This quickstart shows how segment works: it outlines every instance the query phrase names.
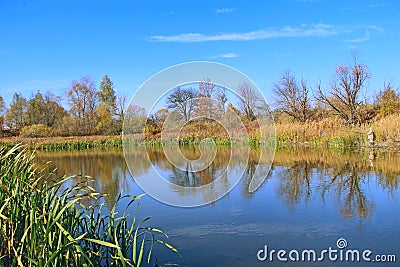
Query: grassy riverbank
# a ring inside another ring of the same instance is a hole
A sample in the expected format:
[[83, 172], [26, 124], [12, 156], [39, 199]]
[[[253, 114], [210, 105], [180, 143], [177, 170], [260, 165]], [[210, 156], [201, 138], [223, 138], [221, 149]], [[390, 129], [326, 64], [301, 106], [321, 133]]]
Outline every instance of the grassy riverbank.
[[118, 148], [122, 147], [122, 140], [120, 136], [72, 136], [70, 137], [57, 137], [35, 138], [28, 138], [16, 137], [6, 138], [0, 139], [0, 145], [8, 147], [11, 147], [15, 145], [20, 144], [26, 145], [29, 149], [46, 150], [52, 151], [61, 150], [67, 151], [74, 150], [99, 149], [111, 149]]
[[[68, 187], [63, 192], [59, 189], [72, 177], [64, 177], [52, 181], [52, 176], [43, 174], [33, 166], [34, 154], [18, 146], [10, 149], [0, 148], [0, 266], [140, 266], [143, 261], [150, 261], [154, 243], [158, 242], [173, 250], [176, 250], [162, 240], [166, 238], [160, 230], [146, 226], [146, 222], [149, 218], [142, 220], [133, 219], [125, 212], [117, 216], [117, 203], [109, 211], [105, 210], [103, 198], [84, 182]], [[126, 209], [141, 197], [130, 196], [124, 197], [119, 196], [118, 201], [124, 198], [129, 198]], [[162, 237], [160, 241], [156, 236]]]
[[[286, 121], [279, 121], [275, 123], [276, 133], [276, 140], [267, 140], [269, 145], [283, 146], [281, 147], [304, 145], [315, 147], [335, 148], [342, 147], [358, 147], [369, 146], [367, 135], [370, 126], [372, 127], [375, 135], [375, 146], [389, 148], [400, 148], [400, 115], [396, 114], [379, 119], [367, 125], [344, 125], [338, 118], [330, 118], [319, 121], [313, 121], [302, 123]], [[122, 147], [122, 141], [121, 136], [76, 136], [74, 137], [24, 138], [20, 137], [4, 138], [0, 139], [0, 145], [9, 147], [21, 143], [26, 145], [30, 148], [41, 150], [74, 150], [97, 149], [117, 149]], [[180, 144], [198, 144], [200, 140], [206, 137], [210, 137], [215, 140], [217, 145], [230, 145], [231, 143], [223, 129], [218, 130], [211, 124], [206, 123], [201, 128], [195, 125], [185, 128], [179, 140]], [[147, 133], [146, 137], [146, 141], [133, 140], [134, 144], [143, 143], [150, 145], [161, 145], [160, 133], [152, 134]], [[252, 146], [258, 146], [261, 142], [257, 127], [248, 127], [249, 138], [248, 143]]]
[[369, 124], [359, 125], [343, 125], [342, 121], [337, 118], [331, 118], [320, 121], [313, 121], [304, 123], [292, 122], [276, 122], [277, 143], [283, 145], [283, 146], [292, 144], [307, 143], [312, 146], [337, 147], [357, 147], [368, 146], [367, 134], [371, 126], [375, 136], [375, 145], [381, 147], [400, 147], [400, 115], [396, 114], [382, 118]]

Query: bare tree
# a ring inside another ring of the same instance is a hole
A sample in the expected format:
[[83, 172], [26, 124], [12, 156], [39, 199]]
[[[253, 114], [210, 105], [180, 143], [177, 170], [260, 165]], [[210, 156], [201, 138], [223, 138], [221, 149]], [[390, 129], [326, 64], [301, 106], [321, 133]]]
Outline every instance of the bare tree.
[[2, 116], [6, 106], [5, 103], [4, 99], [1, 95], [0, 98], [0, 116]]
[[4, 125], [5, 118], [4, 120], [4, 118], [5, 102], [2, 96], [0, 96], [0, 131], [3, 135]]
[[273, 90], [277, 97], [277, 104], [279, 109], [290, 116], [294, 119], [304, 123], [307, 120], [311, 117], [311, 105], [309, 95], [309, 91], [307, 83], [303, 78], [299, 85], [296, 79], [289, 71], [285, 71], [282, 75], [278, 82], [274, 84], [274, 88]]
[[210, 78], [206, 78], [200, 82], [199, 85], [199, 91], [198, 95], [199, 99], [199, 105], [198, 105], [196, 110], [196, 114], [200, 116], [204, 116], [210, 118], [214, 115], [215, 115], [217, 107], [215, 105], [215, 100], [213, 100], [216, 90], [216, 84], [212, 83]]
[[123, 125], [126, 107], [127, 98], [126, 95], [121, 94], [117, 94], [116, 96], [115, 103], [115, 113], [116, 117], [115, 122], [115, 128], [116, 126], [115, 132], [120, 133], [122, 132]]
[[336, 68], [334, 75], [334, 79], [331, 86], [331, 92], [327, 94], [323, 92], [320, 86], [318, 88], [318, 94], [317, 98], [328, 105], [338, 115], [351, 124], [355, 124], [357, 122], [361, 122], [361, 116], [359, 109], [362, 104], [363, 103], [359, 100], [361, 91], [365, 85], [366, 81], [371, 77], [367, 67], [364, 63], [358, 63], [356, 57], [354, 57], [352, 66], [343, 65]]
[[70, 111], [71, 115], [77, 119], [76, 134], [82, 134], [86, 135], [91, 133], [96, 125], [97, 121], [96, 117], [97, 97], [96, 83], [95, 80], [88, 76], [82, 76], [79, 81], [72, 81], [71, 85], [68, 91], [68, 99], [70, 106]]
[[207, 97], [210, 98], [213, 96], [216, 89], [216, 85], [213, 83], [212, 83], [210, 78], [206, 78], [200, 82], [199, 87], [199, 92], [203, 97]]
[[266, 112], [268, 108], [265, 102], [260, 94], [252, 88], [250, 84], [246, 82], [242, 82], [244, 83], [240, 84], [238, 89], [239, 91], [240, 99], [238, 103], [239, 110], [248, 118], [246, 119], [252, 120], [256, 119], [256, 114], [264, 112]]
[[194, 110], [198, 104], [198, 98], [197, 100], [198, 95], [194, 89], [192, 88], [182, 89], [179, 87], [173, 91], [173, 93], [168, 96], [167, 101], [168, 106], [166, 106], [170, 109], [174, 109], [179, 112], [178, 113], [184, 117], [186, 123], [187, 122], [191, 119], [192, 114]]
[[135, 104], [130, 104], [127, 108], [125, 114], [124, 123], [124, 134], [138, 134], [143, 133], [144, 130], [146, 125], [147, 115], [146, 109]]
[[119, 120], [123, 120], [124, 114], [124, 113], [126, 106], [127, 99], [126, 95], [118, 94], [116, 97], [116, 112]]
[[220, 107], [223, 115], [224, 113], [225, 115], [225, 104], [227, 103], [228, 99], [227, 95], [226, 94], [226, 90], [224, 89], [220, 89], [222, 90], [219, 90], [216, 96], [216, 100], [217, 100], [221, 107]]

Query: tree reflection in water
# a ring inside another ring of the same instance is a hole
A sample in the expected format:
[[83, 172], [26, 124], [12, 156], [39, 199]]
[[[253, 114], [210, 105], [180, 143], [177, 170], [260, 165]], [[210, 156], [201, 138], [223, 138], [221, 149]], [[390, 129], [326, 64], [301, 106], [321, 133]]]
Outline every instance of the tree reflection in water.
[[[46, 164], [46, 169], [50, 172], [54, 172], [53, 177], [57, 177], [73, 175], [77, 175], [73, 180], [74, 183], [82, 182], [87, 180], [85, 176], [92, 176], [88, 184], [100, 192], [104, 193], [105, 203], [107, 207], [113, 207], [120, 191], [127, 192], [131, 189], [131, 179], [123, 155], [121, 151], [108, 152], [100, 151], [82, 151], [78, 152], [54, 152], [48, 153], [38, 152], [36, 157], [40, 169], [46, 161], [51, 163]], [[145, 154], [141, 153], [134, 153], [130, 155], [137, 164], [136, 174], [140, 174], [150, 167]], [[68, 183], [63, 186], [71, 185]]]
[[291, 210], [293, 210], [296, 204], [300, 203], [302, 198], [304, 197], [304, 200], [307, 204], [309, 202], [312, 190], [311, 185], [311, 168], [308, 162], [295, 162], [291, 167], [285, 168], [275, 168], [276, 174], [279, 178], [279, 186], [277, 190], [277, 194], [285, 200]]
[[[301, 203], [309, 203], [313, 195], [317, 196], [323, 204], [328, 196], [337, 200], [339, 213], [344, 218], [351, 218], [356, 217], [362, 219], [369, 218], [374, 210], [373, 196], [367, 194], [369, 187], [378, 185], [390, 198], [395, 198], [400, 180], [400, 158], [394, 153], [374, 151], [372, 159], [370, 151], [352, 152], [343, 151], [298, 149], [280, 150], [276, 152], [272, 170], [263, 186], [270, 186], [269, 180], [275, 180], [277, 187], [275, 191], [278, 197], [286, 203], [289, 209], [293, 210]], [[182, 168], [177, 168], [168, 162], [161, 148], [139, 148], [130, 150], [126, 159], [134, 163], [133, 176], [139, 176], [145, 174], [153, 165], [172, 183], [187, 187], [196, 187], [208, 184], [217, 178], [222, 179], [224, 186], [230, 188], [230, 180], [224, 171], [231, 159], [232, 166], [245, 167], [245, 172], [240, 183], [240, 191], [242, 196], [250, 199], [256, 194], [262, 194], [263, 190], [250, 193], [248, 189], [257, 166], [260, 151], [256, 149], [250, 151], [250, 157], [248, 162], [239, 157], [231, 157], [230, 148], [218, 148], [217, 155], [213, 162], [200, 172], [192, 172], [192, 166], [188, 163]], [[85, 174], [94, 178], [90, 185], [106, 194], [106, 201], [107, 207], [113, 205], [120, 191], [130, 192], [133, 181], [126, 166], [122, 151], [107, 152], [97, 151], [85, 152], [66, 152], [38, 153], [38, 162], [42, 163], [50, 160], [54, 162], [46, 167], [50, 170], [57, 168], [56, 175]], [[186, 158], [195, 159], [199, 157], [199, 150], [191, 148], [183, 148], [182, 151]], [[204, 199], [210, 199], [213, 193], [213, 188], [203, 194]], [[235, 154], [240, 155], [240, 146], [239, 151]], [[78, 182], [79, 178], [74, 181]]]
[[364, 219], [369, 218], [375, 206], [372, 200], [367, 199], [367, 197], [363, 189], [363, 184], [369, 184], [368, 174], [362, 172], [358, 169], [356, 164], [346, 163], [342, 168], [334, 170], [334, 174], [330, 177], [327, 176], [328, 182], [322, 185], [322, 198], [324, 199], [327, 192], [332, 188], [336, 195], [340, 206], [340, 213], [343, 218], [352, 218], [356, 216], [359, 218]]

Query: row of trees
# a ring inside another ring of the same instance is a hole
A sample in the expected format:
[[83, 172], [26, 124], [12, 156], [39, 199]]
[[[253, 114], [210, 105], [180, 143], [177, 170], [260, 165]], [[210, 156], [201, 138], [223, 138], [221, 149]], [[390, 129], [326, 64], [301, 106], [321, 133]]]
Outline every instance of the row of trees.
[[126, 127], [125, 130], [127, 134], [140, 134], [145, 127], [146, 138], [150, 138], [159, 137], [165, 121], [168, 115], [170, 124], [166, 127], [168, 128], [173, 125], [178, 127], [182, 123], [187, 123], [191, 120], [192, 130], [198, 127], [195, 132], [209, 132], [210, 129], [197, 123], [199, 120], [208, 121], [208, 127], [214, 130], [218, 125], [210, 121], [223, 118], [233, 124], [238, 114], [242, 121], [251, 123], [255, 120], [256, 116], [266, 114], [269, 109], [264, 99], [260, 93], [252, 88], [250, 83], [244, 82], [238, 86], [239, 97], [231, 97], [235, 94], [228, 93], [226, 89], [213, 83], [210, 78], [206, 78], [197, 84], [190, 86], [178, 87], [173, 90], [163, 99], [165, 107], [151, 113], [148, 118], [148, 112], [136, 104], [129, 105], [126, 111], [125, 118]]
[[[89, 135], [98, 134], [111, 135], [121, 133], [125, 113], [129, 117], [133, 132], [140, 132], [147, 121], [148, 127], [156, 128], [149, 132], [159, 132], [166, 117], [173, 111], [181, 116], [187, 122], [198, 116], [213, 117], [217, 114], [223, 114], [229, 109], [238, 114], [246, 124], [256, 119], [257, 107], [268, 108], [262, 105], [263, 100], [257, 91], [253, 89], [249, 83], [243, 83], [238, 86], [239, 97], [234, 99], [224, 88], [216, 86], [210, 78], [206, 78], [195, 87], [179, 87], [172, 91], [165, 99], [165, 107], [157, 111], [147, 119], [147, 111], [139, 106], [131, 105], [125, 110], [126, 96], [116, 95], [113, 84], [109, 77], [105, 74], [98, 88], [95, 80], [88, 76], [82, 77], [78, 80], [72, 81], [63, 98], [67, 103], [67, 109], [61, 103], [62, 97], [49, 93], [43, 94], [38, 92], [28, 100], [16, 92], [8, 109], [0, 95], [0, 124], [2, 133], [19, 134], [30, 136], [51, 135]], [[273, 85], [275, 96], [273, 104], [273, 114], [278, 121], [288, 119], [305, 123], [312, 120], [320, 120], [333, 115], [340, 116], [346, 124], [365, 123], [376, 117], [389, 115], [400, 111], [400, 97], [392, 83], [385, 83], [383, 89], [375, 96], [374, 101], [369, 102], [362, 98], [371, 75], [366, 65], [357, 61], [355, 56], [351, 65], [341, 65], [336, 68], [333, 77], [332, 82], [323, 89], [320, 82], [313, 87], [304, 79], [299, 80], [289, 71], [285, 71]]]
[[[371, 76], [367, 66], [363, 63], [359, 63], [355, 56], [351, 65], [341, 65], [336, 68], [331, 83], [326, 86], [324, 91], [319, 81], [314, 88], [305, 79], [297, 80], [294, 74], [286, 70], [273, 85], [274, 99], [272, 109], [276, 120], [290, 120], [304, 123], [308, 121], [324, 119], [331, 116], [338, 116], [343, 119], [343, 124], [358, 124], [367, 123], [377, 117], [382, 117], [396, 113], [400, 111], [400, 97], [392, 83], [384, 83], [383, 89], [374, 96], [374, 100], [370, 102], [365, 98], [368, 82]], [[194, 116], [202, 115], [207, 116], [215, 111], [225, 112], [226, 106], [238, 113], [244, 122], [255, 120], [254, 107], [259, 106], [260, 98], [256, 91], [247, 83], [243, 83], [238, 87], [239, 99], [235, 102], [228, 98], [224, 89], [218, 88], [208, 78], [200, 82], [198, 89], [192, 88], [177, 88], [169, 95], [166, 102], [169, 110], [174, 110], [179, 113], [188, 121]]]
[[114, 86], [109, 77], [105, 75], [102, 80], [98, 89], [94, 79], [88, 76], [83, 76], [78, 80], [72, 81], [64, 96], [68, 103], [68, 110], [61, 105], [62, 97], [56, 96], [49, 92], [44, 94], [38, 92], [28, 100], [19, 93], [14, 94], [12, 100], [8, 109], [6, 109], [3, 98], [0, 97], [0, 120], [2, 133], [15, 134], [20, 134], [28, 136], [43, 136], [58, 135], [62, 136], [77, 135], [105, 134], [108, 135], [117, 134], [121, 133], [123, 120], [126, 98], [115, 94]]
[[177, 87], [166, 99], [167, 108], [170, 110], [174, 110], [183, 116], [184, 120], [187, 122], [193, 117], [202, 116], [210, 118], [225, 114], [226, 110], [229, 109], [240, 115], [247, 120], [255, 120], [256, 107], [261, 106], [264, 101], [261, 95], [257, 91], [253, 89], [249, 83], [244, 82], [238, 86], [239, 99], [234, 103], [232, 99], [229, 99], [225, 88], [217, 87], [208, 77], [199, 83], [198, 89], [192, 87], [186, 88]]
[[328, 86], [326, 90], [323, 90], [320, 81], [313, 89], [305, 79], [298, 81], [292, 73], [285, 71], [274, 85], [274, 90], [276, 101], [277, 112], [282, 112], [296, 121], [305, 122], [311, 120], [319, 120], [332, 115], [336, 115], [341, 117], [346, 124], [359, 124], [368, 122], [377, 116], [383, 117], [400, 111], [400, 98], [392, 83], [385, 83], [382, 90], [378, 94], [374, 96], [374, 101], [370, 104], [366, 99], [362, 99], [362, 92], [366, 90], [371, 75], [367, 67], [364, 63], [358, 63], [354, 56], [352, 66], [342, 65], [337, 67], [334, 73], [332, 82]]

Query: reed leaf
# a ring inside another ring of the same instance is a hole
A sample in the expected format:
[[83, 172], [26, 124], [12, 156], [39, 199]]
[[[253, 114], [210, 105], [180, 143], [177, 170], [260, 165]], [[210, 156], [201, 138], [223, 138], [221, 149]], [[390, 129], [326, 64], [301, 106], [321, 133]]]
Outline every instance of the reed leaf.
[[[148, 262], [150, 262], [155, 238], [154, 234], [158, 234], [163, 239], [168, 237], [158, 228], [144, 227], [150, 217], [137, 221], [136, 214], [130, 219], [128, 207], [142, 196], [119, 196], [117, 202], [109, 211], [105, 209], [103, 196], [87, 185], [90, 177], [82, 177], [87, 180], [69, 187], [64, 185], [74, 177], [62, 177], [55, 181], [50, 179], [51, 175], [46, 175], [35, 168], [34, 161], [35, 152], [29, 152], [24, 146], [18, 145], [14, 147], [0, 147], [0, 266], [141, 266], [143, 255], [148, 254]], [[122, 215], [118, 215], [117, 208], [119, 201], [126, 197], [132, 198]], [[171, 245], [162, 240], [158, 240], [168, 249], [176, 252]], [[153, 244], [147, 250], [145, 244], [148, 240]]]

